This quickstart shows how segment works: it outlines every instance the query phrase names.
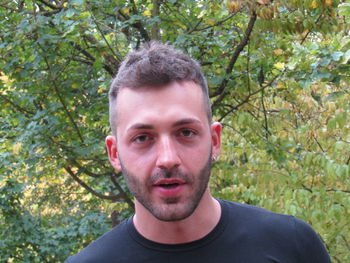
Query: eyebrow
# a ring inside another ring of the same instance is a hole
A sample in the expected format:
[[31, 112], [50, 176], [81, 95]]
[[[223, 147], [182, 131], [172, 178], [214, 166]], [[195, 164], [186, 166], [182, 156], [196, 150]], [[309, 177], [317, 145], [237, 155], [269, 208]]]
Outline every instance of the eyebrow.
[[200, 121], [196, 119], [190, 118], [186, 118], [188, 119], [183, 119], [176, 122], [172, 125], [173, 127], [185, 125], [187, 124], [200, 123]]
[[[150, 124], [140, 123], [136, 123], [132, 125], [128, 130], [145, 130], [154, 129], [154, 126]], [[196, 119], [192, 118], [185, 118], [187, 119], [182, 119], [176, 122], [171, 126], [175, 127], [185, 125], [187, 124], [200, 123], [200, 121]]]
[[128, 130], [133, 130], [148, 129], [152, 129], [155, 127], [152, 125], [140, 123], [135, 123], [137, 124], [133, 124]]

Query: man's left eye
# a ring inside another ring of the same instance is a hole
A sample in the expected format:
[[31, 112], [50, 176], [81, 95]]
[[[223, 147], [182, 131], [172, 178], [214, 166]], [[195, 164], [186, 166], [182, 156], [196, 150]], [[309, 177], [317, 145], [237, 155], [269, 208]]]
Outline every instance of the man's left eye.
[[183, 129], [185, 130], [181, 130], [180, 135], [184, 137], [191, 137], [195, 135], [196, 133], [194, 131], [187, 129]]

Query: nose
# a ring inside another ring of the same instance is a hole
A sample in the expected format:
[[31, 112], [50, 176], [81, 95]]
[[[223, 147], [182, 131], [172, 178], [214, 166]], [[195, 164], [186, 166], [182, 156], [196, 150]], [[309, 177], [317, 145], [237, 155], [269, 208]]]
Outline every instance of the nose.
[[158, 146], [158, 153], [156, 165], [158, 168], [167, 169], [171, 169], [180, 165], [180, 160], [176, 147], [176, 142], [172, 141], [171, 137], [164, 136], [163, 138], [160, 138]]

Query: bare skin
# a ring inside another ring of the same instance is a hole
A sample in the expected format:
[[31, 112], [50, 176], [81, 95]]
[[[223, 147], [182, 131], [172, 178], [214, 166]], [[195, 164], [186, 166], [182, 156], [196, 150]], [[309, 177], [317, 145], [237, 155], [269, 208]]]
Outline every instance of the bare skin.
[[217, 123], [209, 124], [206, 113], [201, 90], [198, 85], [189, 81], [179, 83], [175, 82], [161, 88], [143, 89], [134, 90], [127, 88], [122, 88], [119, 93], [117, 101], [117, 136], [107, 136], [106, 143], [110, 161], [114, 168], [123, 171], [130, 190], [136, 196], [134, 224], [138, 232], [146, 238], [159, 243], [174, 244], [190, 242], [201, 238], [208, 234], [218, 223], [221, 213], [220, 205], [211, 195], [207, 185], [210, 173], [210, 160], [219, 155], [220, 147], [221, 124]]

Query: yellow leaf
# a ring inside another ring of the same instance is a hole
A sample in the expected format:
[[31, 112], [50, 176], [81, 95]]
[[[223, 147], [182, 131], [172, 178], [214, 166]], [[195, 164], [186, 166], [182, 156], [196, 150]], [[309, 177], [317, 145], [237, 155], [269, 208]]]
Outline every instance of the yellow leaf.
[[181, 27], [182, 29], [186, 29], [186, 26], [179, 22], [180, 21], [176, 21], [173, 23]]
[[151, 14], [150, 10], [145, 10], [143, 13], [144, 15], [150, 17], [151, 15]]
[[311, 2], [310, 5], [311, 8], [316, 9], [318, 5], [317, 1], [315, 0]]
[[327, 6], [331, 6], [332, 4], [332, 0], [325, 0], [325, 5]]
[[90, 13], [88, 12], [83, 12], [79, 14], [79, 18], [81, 19], [85, 19], [89, 17], [90, 15]]
[[97, 93], [101, 93], [105, 91], [103, 90], [105, 89], [101, 88], [99, 89], [98, 89]]
[[0, 80], [4, 82], [7, 82], [9, 78], [7, 77], [9, 76], [4, 75], [0, 75]]
[[209, 19], [205, 21], [205, 25], [206, 24], [213, 26], [215, 25], [215, 21], [211, 19]]
[[74, 83], [71, 87], [74, 89], [78, 88], [78, 84], [76, 83]]
[[120, 9], [121, 13], [125, 14], [129, 14], [130, 10], [130, 8], [122, 8]]
[[283, 70], [285, 66], [285, 64], [281, 62], [277, 62], [279, 63], [274, 64], [274, 67], [280, 70]]
[[67, 7], [67, 2], [63, 3], [63, 6], [66, 7]]
[[10, 87], [12, 82], [14, 82], [14, 80], [9, 78], [6, 74], [5, 76], [1, 71], [0, 73], [0, 81], [4, 83], [7, 87]]

